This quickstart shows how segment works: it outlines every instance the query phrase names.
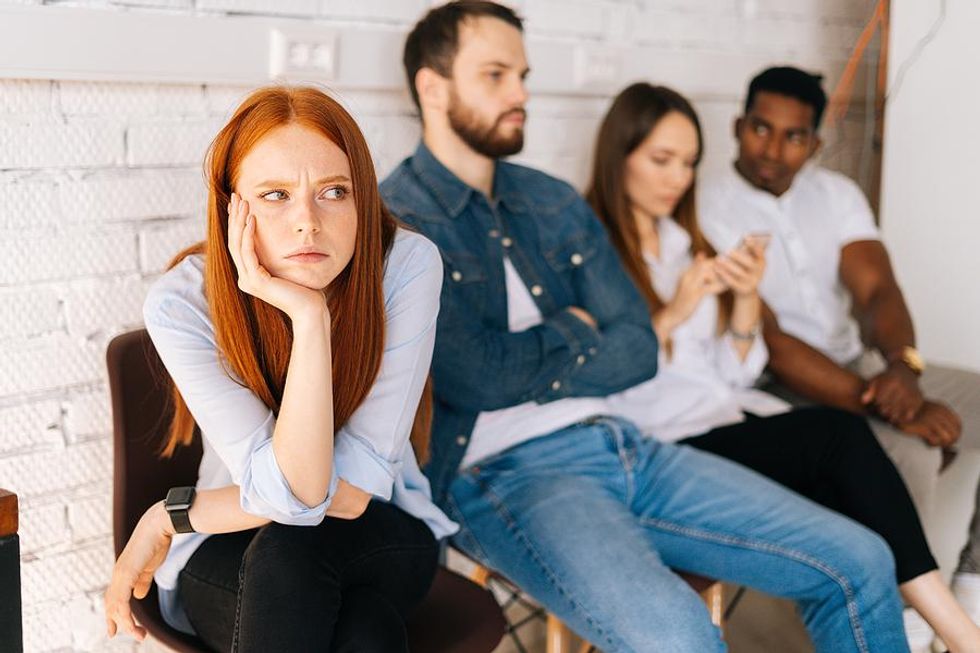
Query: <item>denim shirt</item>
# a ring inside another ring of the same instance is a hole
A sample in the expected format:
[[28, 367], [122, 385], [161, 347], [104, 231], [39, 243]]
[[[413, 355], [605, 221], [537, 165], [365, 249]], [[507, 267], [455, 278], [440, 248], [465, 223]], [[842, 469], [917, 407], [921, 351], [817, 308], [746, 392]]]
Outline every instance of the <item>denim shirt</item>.
[[[567, 397], [604, 397], [652, 378], [657, 370], [658, 344], [644, 300], [628, 277], [594, 212], [570, 185], [537, 170], [503, 162], [496, 162], [493, 200], [464, 183], [436, 159], [423, 143], [412, 156], [401, 163], [381, 185], [382, 196], [394, 214], [438, 245], [445, 266], [432, 369], [435, 403], [430, 462], [426, 468], [436, 503], [442, 505], [464, 455], [478, 414], [533, 401], [544, 403]], [[509, 332], [503, 260], [506, 254], [527, 285], [544, 319], [540, 325], [518, 332]], [[596, 330], [566, 310], [575, 305], [591, 314], [599, 325]]]

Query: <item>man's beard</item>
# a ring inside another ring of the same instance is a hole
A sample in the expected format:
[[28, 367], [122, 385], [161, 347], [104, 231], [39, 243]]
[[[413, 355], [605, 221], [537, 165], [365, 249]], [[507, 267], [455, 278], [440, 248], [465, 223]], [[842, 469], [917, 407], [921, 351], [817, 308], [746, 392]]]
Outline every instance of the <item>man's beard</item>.
[[489, 128], [482, 126], [474, 111], [464, 105], [454, 93], [451, 99], [448, 115], [450, 126], [461, 139], [474, 151], [486, 157], [495, 159], [515, 154], [522, 150], [524, 137], [523, 128], [518, 128], [509, 136], [504, 136], [499, 133], [499, 129], [503, 120], [516, 113], [526, 115], [524, 109], [515, 109], [501, 114]]

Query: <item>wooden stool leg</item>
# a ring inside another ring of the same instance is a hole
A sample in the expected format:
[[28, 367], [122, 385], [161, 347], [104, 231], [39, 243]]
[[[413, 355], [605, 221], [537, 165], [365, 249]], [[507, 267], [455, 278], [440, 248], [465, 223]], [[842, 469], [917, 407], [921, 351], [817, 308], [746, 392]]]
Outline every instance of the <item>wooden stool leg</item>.
[[570, 634], [569, 630], [557, 617], [550, 613], [547, 616], [546, 649], [547, 653], [571, 653]]
[[487, 583], [490, 575], [490, 570], [482, 565], [476, 565], [473, 571], [470, 579], [474, 582], [485, 588], [487, 587]]
[[715, 582], [703, 592], [702, 597], [708, 608], [712, 623], [719, 628], [723, 626], [723, 584]]

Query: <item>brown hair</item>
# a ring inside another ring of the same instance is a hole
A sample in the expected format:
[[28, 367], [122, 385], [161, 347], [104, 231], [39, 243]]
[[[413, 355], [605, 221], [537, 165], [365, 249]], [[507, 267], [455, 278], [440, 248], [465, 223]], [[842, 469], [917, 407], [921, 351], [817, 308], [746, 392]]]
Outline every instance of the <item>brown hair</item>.
[[[366, 141], [350, 114], [336, 101], [316, 88], [274, 86], [256, 90], [242, 103], [211, 144], [205, 163], [208, 192], [206, 240], [179, 253], [171, 263], [172, 267], [191, 254], [205, 254], [204, 290], [223, 363], [277, 415], [281, 403], [292, 342], [291, 324], [287, 316], [277, 308], [238, 289], [236, 268], [227, 247], [228, 225], [227, 208], [243, 158], [263, 138], [275, 129], [294, 122], [313, 129], [338, 146], [349, 158], [357, 216], [357, 231], [353, 256], [345, 269], [331, 282], [328, 297], [331, 323], [334, 423], [340, 428], [366, 397], [379, 372], [384, 349], [385, 317], [382, 282], [384, 259], [393, 242], [398, 224], [380, 199], [373, 162]], [[190, 444], [196, 424], [175, 384], [171, 390], [176, 409], [162, 456], [170, 457], [179, 445]], [[431, 396], [427, 385], [413, 424], [412, 441], [420, 461], [426, 456], [431, 415]]]
[[485, 0], [455, 0], [430, 10], [414, 27], [407, 37], [403, 54], [403, 62], [411, 95], [416, 107], [421, 108], [415, 81], [416, 75], [421, 68], [430, 68], [446, 78], [451, 77], [452, 65], [458, 49], [459, 39], [459, 25], [468, 20], [484, 17], [497, 18], [523, 32], [522, 21], [512, 9], [503, 5]]
[[[627, 272], [647, 302], [651, 316], [665, 305], [655, 291], [642, 255], [640, 240], [631, 204], [625, 189], [625, 161], [647, 137], [660, 120], [674, 111], [688, 118], [694, 125], [698, 140], [698, 164], [703, 150], [702, 133], [698, 116], [688, 100], [669, 88], [639, 82], [629, 86], [616, 97], [601, 124], [597, 137], [591, 177], [585, 196], [606, 228]], [[698, 227], [696, 204], [696, 178], [678, 202], [673, 218], [690, 236], [692, 254], [702, 253], [708, 256], [717, 254]], [[734, 297], [729, 290], [719, 297], [721, 322], [727, 323]]]

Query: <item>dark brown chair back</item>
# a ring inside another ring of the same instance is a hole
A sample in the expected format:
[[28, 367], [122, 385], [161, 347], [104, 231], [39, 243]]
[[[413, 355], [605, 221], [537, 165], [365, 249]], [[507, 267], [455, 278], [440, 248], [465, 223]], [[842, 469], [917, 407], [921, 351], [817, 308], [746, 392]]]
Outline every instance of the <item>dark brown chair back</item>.
[[[154, 503], [164, 498], [169, 487], [195, 484], [202, 452], [200, 438], [195, 438], [192, 446], [180, 447], [172, 458], [162, 460], [158, 455], [166, 436], [172, 409], [169, 404], [169, 377], [145, 329], [119, 335], [110, 342], [106, 353], [113, 415], [114, 439], [113, 533], [116, 557], [120, 554], [143, 513]], [[133, 599], [131, 603], [135, 617], [155, 638], [181, 653], [207, 652], [207, 647], [197, 639], [170, 628], [160, 614], [155, 584], [143, 600]]]
[[[158, 455], [168, 429], [171, 413], [168, 375], [145, 329], [118, 336], [109, 343], [107, 360], [114, 424], [114, 471], [113, 514], [115, 554], [119, 555], [141, 516], [149, 506], [163, 498], [170, 487], [195, 484], [202, 452], [201, 439], [195, 436], [192, 446], [180, 447], [172, 458], [162, 460]], [[490, 653], [504, 636], [506, 624], [495, 600], [487, 590], [444, 568], [440, 568], [432, 588], [407, 625], [411, 650], [416, 653]], [[145, 599], [132, 601], [133, 614], [152, 636], [180, 653], [195, 653], [209, 650], [201, 641], [171, 628], [161, 619], [155, 585]]]

